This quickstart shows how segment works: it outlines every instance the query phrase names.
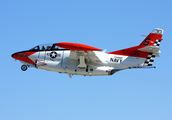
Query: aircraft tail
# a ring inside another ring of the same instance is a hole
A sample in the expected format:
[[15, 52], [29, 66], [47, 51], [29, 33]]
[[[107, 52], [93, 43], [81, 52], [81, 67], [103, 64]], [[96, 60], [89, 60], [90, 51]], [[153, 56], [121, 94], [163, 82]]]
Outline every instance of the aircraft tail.
[[143, 51], [149, 52], [148, 49], [145, 48], [148, 48], [152, 48], [153, 49], [155, 47], [159, 47], [161, 41], [163, 40], [162, 37], [164, 30], [157, 28], [155, 28], [143, 41], [139, 46], [139, 48], [143, 48], [145, 49], [140, 50]]
[[157, 28], [155, 28], [142, 42], [139, 46], [132, 47], [116, 51], [108, 53], [109, 54], [113, 54], [127, 56], [136, 57], [145, 58], [145, 60], [143, 64], [143, 66], [152, 66], [152, 65], [154, 61], [155, 57], [159, 57], [160, 50], [159, 52], [160, 41], [161, 42], [163, 40], [162, 37], [164, 30]]
[[139, 46], [139, 49], [137, 50], [145, 52], [149, 52], [149, 53], [145, 61], [143, 66], [152, 66], [154, 61], [155, 57], [159, 57], [160, 50], [159, 52], [160, 41], [161, 42], [163, 40], [162, 37], [164, 30], [157, 28], [155, 28], [144, 40]]

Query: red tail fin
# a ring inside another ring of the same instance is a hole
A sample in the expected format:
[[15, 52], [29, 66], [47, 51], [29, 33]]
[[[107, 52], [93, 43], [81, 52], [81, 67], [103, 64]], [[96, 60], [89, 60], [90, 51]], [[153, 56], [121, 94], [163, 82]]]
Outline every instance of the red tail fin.
[[139, 48], [142, 48], [148, 46], [154, 46], [154, 44], [156, 41], [157, 40], [161, 41], [162, 39], [162, 35], [164, 31], [161, 29], [156, 28], [156, 29], [153, 30], [144, 40], [139, 46]]
[[[149, 52], [153, 52], [149, 50], [151, 50], [155, 48], [155, 47], [158, 48], [160, 48], [157, 46], [159, 46], [162, 39], [162, 35], [164, 31], [164, 30], [156, 28], [157, 29], [155, 29], [144, 39], [142, 43], [138, 46], [133, 47], [120, 50], [108, 53], [109, 54], [114, 54], [127, 56], [138, 57], [147, 58], [147, 57], [149, 53]], [[158, 50], [159, 52], [159, 49], [157, 49], [156, 48], [156, 53], [157, 51]]]

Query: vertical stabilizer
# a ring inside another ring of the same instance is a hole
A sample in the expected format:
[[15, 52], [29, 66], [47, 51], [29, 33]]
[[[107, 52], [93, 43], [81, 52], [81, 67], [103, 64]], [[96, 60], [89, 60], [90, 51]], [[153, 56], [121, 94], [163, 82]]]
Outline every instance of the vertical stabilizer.
[[162, 37], [164, 30], [157, 28], [155, 28], [143, 41], [139, 46], [139, 48], [141, 48], [149, 46], [159, 46], [161, 41], [162, 41]]

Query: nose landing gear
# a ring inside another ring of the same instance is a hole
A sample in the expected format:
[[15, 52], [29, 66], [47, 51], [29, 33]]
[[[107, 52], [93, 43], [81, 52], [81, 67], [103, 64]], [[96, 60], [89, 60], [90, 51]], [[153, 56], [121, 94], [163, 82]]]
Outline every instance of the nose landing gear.
[[26, 71], [27, 69], [27, 65], [22, 65], [21, 68], [22, 71]]

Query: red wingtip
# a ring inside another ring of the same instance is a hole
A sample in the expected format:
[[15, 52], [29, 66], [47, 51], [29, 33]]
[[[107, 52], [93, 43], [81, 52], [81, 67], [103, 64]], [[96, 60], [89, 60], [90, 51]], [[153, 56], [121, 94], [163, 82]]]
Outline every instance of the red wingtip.
[[102, 51], [102, 49], [97, 48], [90, 46], [82, 44], [76, 43], [63, 42], [55, 44], [59, 47], [67, 49], [75, 50], [88, 51]]

